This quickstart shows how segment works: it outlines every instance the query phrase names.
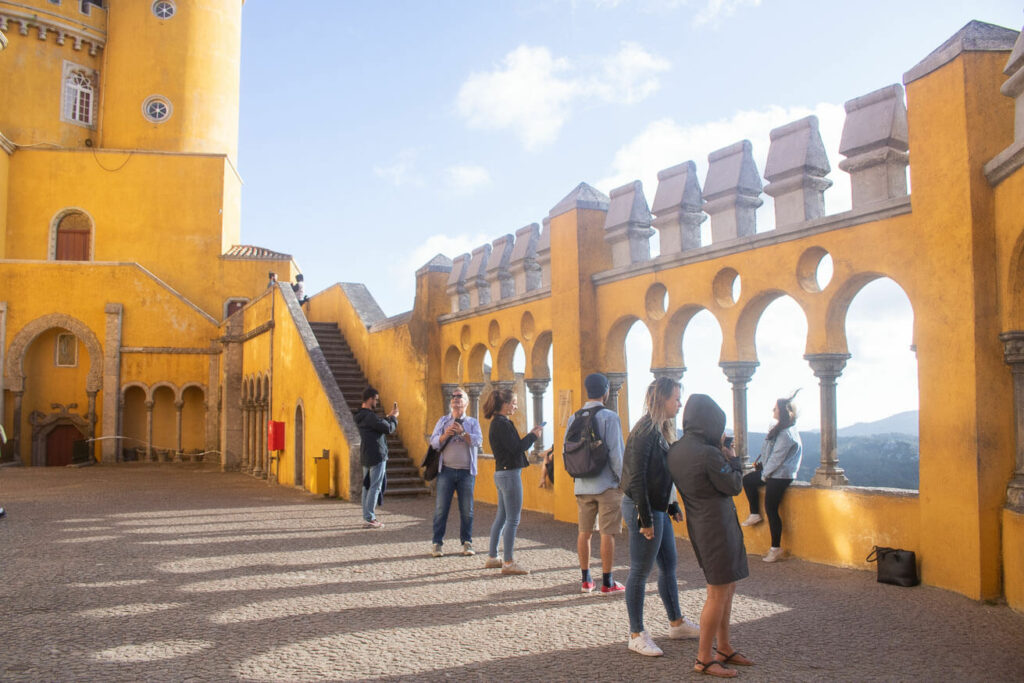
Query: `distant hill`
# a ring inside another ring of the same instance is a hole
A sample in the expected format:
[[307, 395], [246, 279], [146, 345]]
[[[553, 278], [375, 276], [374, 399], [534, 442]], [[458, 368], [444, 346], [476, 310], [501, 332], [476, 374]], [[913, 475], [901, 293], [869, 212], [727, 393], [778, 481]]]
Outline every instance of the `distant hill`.
[[[837, 440], [837, 453], [840, 465], [852, 485], [909, 489], [917, 490], [919, 483], [918, 461], [919, 457], [918, 439], [916, 434], [889, 433], [860, 436], [839, 436]], [[797, 477], [799, 481], [810, 481], [821, 460], [820, 443], [820, 433], [816, 432], [800, 432], [803, 449], [803, 455]], [[752, 432], [748, 434], [748, 456], [751, 462], [761, 450], [766, 434]]]
[[838, 430], [838, 436], [868, 436], [882, 434], [902, 434], [918, 436], [918, 410], [898, 413], [874, 422], [858, 423]]

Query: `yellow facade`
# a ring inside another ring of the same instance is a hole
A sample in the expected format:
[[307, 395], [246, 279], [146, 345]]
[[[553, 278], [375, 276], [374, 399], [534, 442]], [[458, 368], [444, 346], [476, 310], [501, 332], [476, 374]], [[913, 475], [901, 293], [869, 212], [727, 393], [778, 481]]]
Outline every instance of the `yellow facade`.
[[[682, 343], [693, 315], [708, 310], [722, 329], [721, 363], [754, 371], [756, 328], [768, 304], [782, 296], [792, 297], [807, 317], [806, 355], [825, 376], [832, 361], [841, 392], [847, 310], [856, 294], [873, 279], [889, 277], [902, 288], [913, 306], [920, 407], [920, 489], [900, 492], [844, 486], [838, 480], [793, 488], [784, 507], [788, 544], [798, 558], [868, 570], [865, 557], [873, 544], [905, 547], [919, 552], [923, 581], [977, 599], [1004, 598], [1024, 610], [1024, 525], [1011, 488], [1022, 472], [1024, 388], [1013, 380], [1021, 365], [1006, 344], [1024, 329], [1024, 170], [1012, 165], [1024, 133], [1014, 129], [1015, 101], [1002, 93], [1010, 47], [962, 48], [907, 75], [905, 91], [913, 196], [898, 192], [845, 212], [650, 260], [624, 263], [609, 238], [607, 199], [573, 193], [553, 209], [542, 234], [548, 251], [543, 281], [506, 297], [495, 284], [491, 298], [455, 290], [450, 259], [437, 258], [418, 272], [411, 312], [385, 319], [362, 285], [335, 285], [300, 307], [288, 285], [266, 289], [267, 270], [289, 281], [299, 269], [287, 254], [240, 245], [241, 179], [236, 168], [241, 0], [177, 0], [173, 18], [155, 17], [151, 3], [114, 0], [84, 16], [74, 2], [0, 1], [9, 46], [0, 53], [0, 80], [21, 94], [0, 103], [0, 418], [14, 441], [3, 453], [27, 465], [47, 465], [51, 433], [71, 424], [104, 463], [202, 452], [226, 469], [239, 469], [281, 484], [350, 499], [359, 489], [358, 431], [307, 321], [337, 323], [371, 384], [401, 407], [398, 434], [415, 459], [420, 458], [434, 424], [447, 408], [443, 387], [469, 386], [481, 400], [495, 383], [518, 381], [512, 359], [519, 348], [526, 357], [525, 379], [553, 397], [556, 442], [583, 396], [583, 378], [591, 372], [624, 373], [626, 333], [638, 322], [652, 335], [652, 372], [683, 373]], [[539, 464], [524, 473], [525, 506], [571, 522], [577, 517], [571, 482], [557, 458], [555, 488], [541, 490]], [[64, 260], [62, 221], [70, 215], [88, 227], [88, 258]], [[476, 490], [479, 501], [494, 502], [493, 461], [482, 459]], [[808, 280], [823, 254], [832, 256], [833, 280], [821, 289]], [[273, 451], [267, 442], [269, 420], [284, 423], [284, 447]], [[765, 529], [746, 529], [747, 549], [761, 553], [767, 545]], [[742, 276], [742, 293], [734, 301], [727, 286], [734, 275]], [[624, 432], [637, 419], [618, 401]], [[85, 109], [65, 108], [70, 87]], [[1007, 172], [993, 175], [990, 165], [1005, 157]], [[147, 110], [154, 97], [171, 106]], [[229, 317], [232, 301], [245, 306]]]

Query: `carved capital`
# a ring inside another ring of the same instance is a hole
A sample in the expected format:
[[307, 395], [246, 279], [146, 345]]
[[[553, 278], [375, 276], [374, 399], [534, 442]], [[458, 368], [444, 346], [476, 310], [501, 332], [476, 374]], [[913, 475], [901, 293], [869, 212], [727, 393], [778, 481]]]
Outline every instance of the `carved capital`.
[[609, 373], [604, 373], [609, 382], [609, 389], [611, 394], [616, 394], [627, 380], [628, 374], [624, 372], [607, 372]]
[[551, 381], [549, 378], [535, 378], [531, 379], [526, 379], [525, 383], [531, 394], [536, 396], [544, 394]]
[[671, 367], [651, 368], [651, 371], [655, 378], [660, 378], [664, 377], [672, 380], [676, 382], [680, 382], [685, 372], [686, 366], [680, 367]]
[[733, 384], [748, 384], [760, 363], [755, 361], [728, 361], [718, 363], [729, 380]]
[[808, 361], [813, 372], [816, 377], [823, 381], [835, 381], [841, 374], [845, 367], [846, 363], [852, 356], [847, 353], [822, 353], [820, 354], [807, 354], [803, 357]]
[[465, 389], [471, 398], [478, 398], [480, 395], [484, 387], [484, 383], [467, 383], [463, 385]]
[[999, 334], [999, 339], [1003, 342], [1004, 350], [1004, 361], [1015, 370], [1024, 369], [1024, 331], [1010, 331]]

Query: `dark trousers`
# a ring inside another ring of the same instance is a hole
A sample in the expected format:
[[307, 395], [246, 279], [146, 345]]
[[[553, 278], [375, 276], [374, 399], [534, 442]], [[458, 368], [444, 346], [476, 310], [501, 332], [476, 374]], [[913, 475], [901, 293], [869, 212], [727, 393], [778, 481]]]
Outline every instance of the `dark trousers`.
[[751, 514], [759, 514], [759, 495], [761, 486], [765, 486], [765, 511], [768, 521], [770, 531], [772, 547], [780, 547], [782, 531], [782, 522], [778, 510], [785, 492], [793, 480], [770, 478], [766, 481], [761, 479], [761, 470], [754, 470], [743, 476], [743, 487], [747, 496]]

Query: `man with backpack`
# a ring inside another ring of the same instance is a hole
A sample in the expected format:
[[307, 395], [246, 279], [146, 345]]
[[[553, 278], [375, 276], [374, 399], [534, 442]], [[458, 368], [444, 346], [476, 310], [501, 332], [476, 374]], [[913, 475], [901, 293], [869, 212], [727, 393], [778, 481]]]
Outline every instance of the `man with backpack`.
[[564, 455], [567, 472], [574, 477], [574, 491], [577, 500], [579, 530], [577, 548], [582, 576], [581, 591], [588, 594], [596, 589], [590, 572], [591, 538], [596, 527], [600, 533], [600, 551], [602, 570], [601, 595], [624, 592], [624, 585], [613, 580], [612, 573], [616, 538], [622, 526], [620, 479], [622, 470], [624, 447], [620, 420], [616, 412], [606, 408], [604, 404], [609, 395], [609, 380], [602, 373], [592, 373], [583, 380], [588, 400], [569, 420], [565, 437]]

